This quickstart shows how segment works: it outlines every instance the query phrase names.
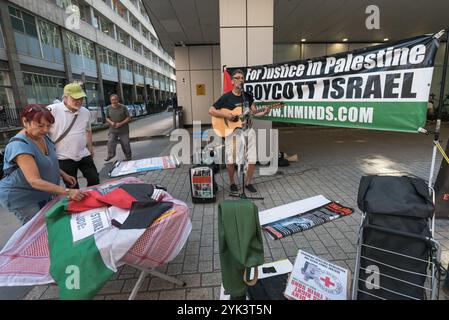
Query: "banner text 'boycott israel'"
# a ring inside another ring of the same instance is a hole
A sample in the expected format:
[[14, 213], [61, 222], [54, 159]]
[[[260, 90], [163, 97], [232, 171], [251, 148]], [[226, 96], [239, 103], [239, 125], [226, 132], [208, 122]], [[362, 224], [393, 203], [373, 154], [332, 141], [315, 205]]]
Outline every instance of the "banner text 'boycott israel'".
[[234, 69], [241, 69], [245, 75], [245, 91], [253, 95], [257, 104], [265, 105], [271, 102], [285, 102], [285, 107], [278, 109], [273, 109], [265, 119], [272, 121], [288, 122], [319, 125], [412, 132], [425, 125], [427, 105], [432, 77], [435, 56], [439, 45], [439, 40], [430, 34], [396, 42], [313, 59], [259, 66], [226, 68], [230, 75]]

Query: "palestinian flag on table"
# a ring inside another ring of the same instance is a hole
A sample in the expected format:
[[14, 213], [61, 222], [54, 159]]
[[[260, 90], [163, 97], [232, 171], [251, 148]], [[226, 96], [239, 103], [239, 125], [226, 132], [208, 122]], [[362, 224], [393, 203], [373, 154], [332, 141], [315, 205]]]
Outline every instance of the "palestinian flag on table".
[[58, 285], [61, 299], [92, 299], [112, 275], [116, 272], [119, 261], [153, 222], [172, 208], [173, 204], [169, 202], [157, 202], [159, 191], [149, 184], [130, 184], [117, 186], [106, 191], [101, 189], [89, 191], [86, 197], [80, 202], [73, 202], [65, 198], [56, 203], [46, 214], [46, 219], [50, 252], [50, 271], [51, 275]]

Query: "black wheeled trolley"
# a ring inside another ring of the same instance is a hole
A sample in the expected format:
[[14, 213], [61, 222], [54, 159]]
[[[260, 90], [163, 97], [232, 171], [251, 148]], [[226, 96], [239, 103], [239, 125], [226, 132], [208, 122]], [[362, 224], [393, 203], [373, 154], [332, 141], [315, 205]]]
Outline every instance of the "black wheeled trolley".
[[440, 246], [434, 238], [434, 193], [423, 180], [410, 177], [380, 176], [366, 176], [361, 179], [358, 195], [358, 206], [362, 213], [362, 220], [358, 239], [356, 265], [354, 274], [352, 296], [353, 300], [420, 300], [437, 299], [439, 286], [440, 258]]

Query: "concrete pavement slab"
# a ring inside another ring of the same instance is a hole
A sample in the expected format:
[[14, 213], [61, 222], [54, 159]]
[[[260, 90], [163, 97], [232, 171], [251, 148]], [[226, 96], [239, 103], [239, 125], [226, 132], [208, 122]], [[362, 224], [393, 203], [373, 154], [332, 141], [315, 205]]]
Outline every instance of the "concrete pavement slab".
[[[260, 211], [293, 201], [320, 194], [354, 208], [354, 214], [278, 241], [272, 240], [263, 232], [266, 262], [287, 258], [293, 263], [297, 250], [301, 249], [315, 254], [352, 270], [354, 269], [357, 235], [361, 217], [356, 201], [359, 182], [363, 175], [377, 174], [402, 175], [406, 174], [428, 179], [430, 166], [432, 147], [432, 137], [424, 135], [335, 128], [289, 128], [280, 128], [280, 149], [289, 154], [299, 154], [299, 161], [279, 169], [281, 173], [274, 176], [261, 176], [256, 172], [253, 183], [265, 199], [255, 201]], [[220, 263], [217, 248], [217, 204], [224, 199], [231, 199], [225, 189], [229, 189], [227, 174], [223, 169], [216, 177], [220, 187], [216, 204], [211, 205], [193, 204], [190, 196], [189, 173], [189, 165], [184, 165], [176, 169], [161, 171], [152, 171], [137, 176], [146, 182], [172, 186], [168, 191], [175, 197], [187, 203], [194, 226], [186, 246], [174, 261], [166, 267], [168, 273], [186, 281], [188, 288], [180, 288], [155, 278], [151, 277], [147, 292], [152, 299], [167, 299], [175, 297], [182, 299], [213, 299], [217, 297], [217, 288], [220, 277]], [[446, 267], [449, 261], [449, 221], [437, 220], [436, 225], [439, 241], [443, 244], [442, 261]], [[122, 284], [114, 288], [116, 283], [121, 280], [131, 284], [138, 276], [138, 272], [132, 272], [128, 266], [130, 278], [111, 280], [112, 284], [108, 285], [108, 292], [98, 296], [105, 299], [125, 297]], [[27, 298], [32, 299], [45, 299], [45, 291], [33, 290]], [[168, 138], [158, 146], [159, 153], [167, 153], [170, 145]], [[441, 139], [446, 142], [449, 132], [449, 125], [444, 125]], [[442, 156], [438, 156], [435, 174], [438, 170]], [[155, 148], [147, 152], [156, 152]]]

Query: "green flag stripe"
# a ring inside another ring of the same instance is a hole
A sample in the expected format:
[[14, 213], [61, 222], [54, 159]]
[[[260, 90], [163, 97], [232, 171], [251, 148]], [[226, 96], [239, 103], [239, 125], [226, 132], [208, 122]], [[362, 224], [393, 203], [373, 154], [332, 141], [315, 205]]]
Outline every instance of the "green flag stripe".
[[[285, 106], [278, 109], [273, 109], [269, 115], [260, 119], [265, 120], [283, 122], [330, 126], [382, 130], [387, 130], [407, 132], [417, 132], [418, 127], [424, 127], [426, 119], [427, 106], [427, 102], [356, 102], [302, 101], [296, 102], [288, 101], [284, 101]], [[266, 105], [268, 103], [258, 102], [257, 105]]]
[[53, 278], [58, 284], [61, 299], [90, 299], [94, 297], [96, 293], [115, 272], [106, 267], [96, 245], [94, 236], [89, 237], [74, 244], [70, 224], [71, 215], [66, 213], [68, 202], [66, 197], [60, 201], [51, 208], [46, 214], [46, 219], [48, 231], [48, 236], [50, 252], [50, 273]]

